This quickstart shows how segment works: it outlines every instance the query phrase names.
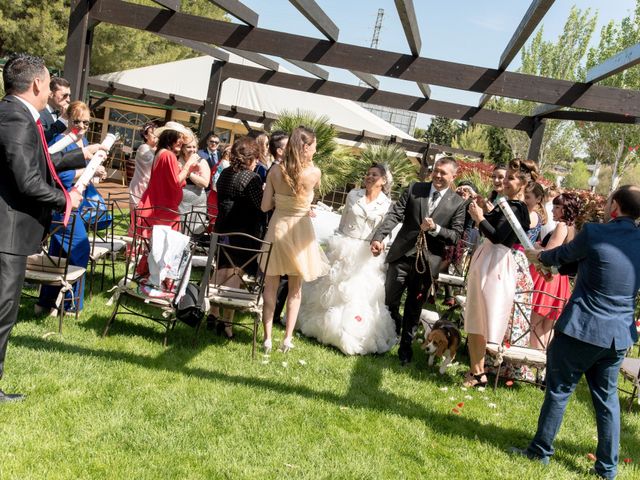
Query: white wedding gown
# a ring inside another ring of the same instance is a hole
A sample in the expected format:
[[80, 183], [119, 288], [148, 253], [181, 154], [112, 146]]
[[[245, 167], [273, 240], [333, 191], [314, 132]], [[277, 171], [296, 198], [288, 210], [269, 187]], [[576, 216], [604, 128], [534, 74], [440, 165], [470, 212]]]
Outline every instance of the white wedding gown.
[[394, 345], [396, 336], [394, 323], [384, 302], [385, 297], [384, 286], [386, 268], [383, 255], [374, 258], [370, 251], [369, 242], [374, 230], [382, 220], [392, 202], [382, 192], [373, 202], [367, 203], [364, 195], [365, 191], [358, 189], [349, 193], [338, 231], [326, 243], [325, 252], [331, 266], [329, 274], [309, 283], [303, 285], [302, 302], [296, 326], [304, 335], [318, 339], [322, 343], [333, 345], [348, 355], [386, 352]]

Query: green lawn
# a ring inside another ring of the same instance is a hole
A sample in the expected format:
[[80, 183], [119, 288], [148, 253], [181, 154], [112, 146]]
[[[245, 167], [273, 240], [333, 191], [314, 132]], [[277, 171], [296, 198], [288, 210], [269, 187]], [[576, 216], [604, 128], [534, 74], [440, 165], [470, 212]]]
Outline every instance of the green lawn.
[[[557, 444], [558, 452], [548, 468], [504, 453], [510, 445], [525, 446], [534, 431], [543, 393], [532, 386], [518, 384], [493, 391], [465, 391], [459, 387], [465, 364], [457, 365], [442, 376], [427, 367], [423, 352], [416, 347], [416, 360], [408, 367], [400, 367], [394, 352], [382, 356], [350, 357], [306, 339], [298, 338], [295, 350], [250, 360], [250, 333], [238, 332], [232, 343], [203, 331], [195, 347], [191, 328], [178, 324], [167, 349], [162, 346], [162, 328], [148, 320], [123, 317], [114, 324], [107, 339], [100, 336], [110, 310], [105, 304], [109, 294], [99, 293], [89, 300], [79, 321], [66, 317], [63, 336], [47, 334], [57, 329], [57, 319], [33, 317], [33, 300], [23, 299], [20, 320], [10, 341], [3, 390], [27, 393], [25, 402], [0, 405], [1, 479], [91, 479], [330, 478], [408, 478], [479, 479], [582, 478], [592, 465], [586, 455], [595, 450], [595, 425], [589, 397], [584, 383], [571, 401]], [[636, 405], [632, 414], [623, 413], [621, 458], [631, 457], [635, 463], [620, 466], [620, 479], [640, 478], [640, 409]], [[465, 402], [458, 415], [452, 411], [458, 402]], [[278, 343], [284, 334], [280, 328], [274, 336]]]

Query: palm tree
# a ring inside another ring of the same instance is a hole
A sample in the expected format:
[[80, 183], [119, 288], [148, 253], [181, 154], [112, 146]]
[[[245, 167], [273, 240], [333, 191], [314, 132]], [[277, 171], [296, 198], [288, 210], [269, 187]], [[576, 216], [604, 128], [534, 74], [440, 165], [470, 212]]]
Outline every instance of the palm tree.
[[320, 195], [323, 195], [345, 184], [343, 180], [345, 166], [350, 162], [351, 157], [348, 149], [341, 148], [336, 141], [337, 133], [334, 127], [330, 124], [328, 116], [320, 116], [308, 111], [296, 110], [295, 112], [283, 111], [279, 114], [279, 118], [271, 125], [271, 132], [279, 130], [291, 133], [297, 126], [304, 126], [314, 131], [316, 136], [316, 153], [314, 157], [314, 162], [322, 172], [322, 180], [320, 188]]
[[418, 179], [419, 168], [408, 158], [405, 151], [400, 145], [394, 144], [379, 143], [379, 144], [372, 143], [367, 145], [360, 155], [360, 177], [372, 163], [380, 163], [385, 165], [391, 172], [393, 176], [393, 182], [392, 191], [399, 187], [403, 187]]

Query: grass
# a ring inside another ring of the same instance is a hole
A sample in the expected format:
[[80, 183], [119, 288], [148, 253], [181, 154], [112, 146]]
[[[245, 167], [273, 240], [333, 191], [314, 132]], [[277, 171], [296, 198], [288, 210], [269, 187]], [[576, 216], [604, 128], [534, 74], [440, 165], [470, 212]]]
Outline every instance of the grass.
[[[194, 346], [192, 328], [178, 324], [166, 349], [162, 346], [163, 329], [149, 320], [127, 317], [117, 320], [106, 339], [100, 335], [110, 313], [106, 291], [87, 299], [81, 319], [65, 318], [64, 335], [47, 335], [57, 329], [57, 319], [33, 317], [33, 300], [23, 299], [19, 321], [11, 337], [2, 389], [27, 393], [25, 402], [0, 405], [1, 479], [152, 479], [327, 478], [336, 479], [439, 478], [512, 479], [539, 478], [570, 479], [583, 477], [592, 465], [586, 455], [595, 450], [595, 424], [588, 392], [583, 381], [571, 402], [556, 444], [557, 453], [548, 467], [504, 453], [510, 445], [525, 446], [534, 432], [543, 393], [529, 384], [483, 391], [462, 391], [459, 381], [466, 365], [460, 364], [441, 376], [427, 367], [423, 352], [416, 347], [416, 359], [409, 367], [400, 367], [394, 352], [381, 356], [349, 357], [308, 339], [298, 338], [295, 350], [250, 360], [250, 333], [238, 331], [232, 343], [203, 331]], [[621, 458], [630, 457], [640, 464], [640, 415], [637, 405], [632, 414], [622, 414]], [[640, 478], [640, 468], [635, 463], [620, 466], [619, 479]], [[458, 402], [465, 402], [458, 415], [452, 411]], [[275, 332], [276, 342], [283, 338], [281, 328]]]

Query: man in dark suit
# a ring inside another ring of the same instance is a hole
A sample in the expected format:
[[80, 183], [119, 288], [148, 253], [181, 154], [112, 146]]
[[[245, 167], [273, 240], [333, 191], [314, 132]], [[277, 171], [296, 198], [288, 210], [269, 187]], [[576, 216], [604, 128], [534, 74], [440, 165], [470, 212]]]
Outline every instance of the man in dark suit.
[[70, 84], [67, 80], [61, 77], [53, 77], [50, 82], [50, 88], [51, 92], [48, 99], [47, 104], [40, 112], [40, 119], [44, 130], [47, 144], [57, 135], [65, 131], [68, 124], [66, 117], [66, 111], [71, 101]]
[[222, 156], [222, 155], [219, 149], [220, 143], [219, 137], [213, 132], [209, 132], [205, 137], [203, 142], [201, 143], [198, 155], [206, 160], [210, 168], [213, 177], [216, 168]]
[[[75, 208], [81, 203], [82, 195], [75, 190], [68, 193], [55, 187], [55, 181], [60, 182], [54, 171], [83, 167], [101, 145], [94, 145], [65, 154], [48, 155], [38, 112], [45, 107], [49, 94], [50, 77], [42, 58], [17, 53], [10, 57], [4, 66], [3, 79], [7, 96], [0, 101], [0, 192], [0, 223], [2, 230], [0, 237], [0, 379], [2, 378], [8, 338], [17, 318], [21, 290], [25, 274], [27, 256], [37, 252], [44, 233], [48, 229], [52, 209], [65, 210], [68, 202]], [[18, 394], [6, 394], [0, 389], [0, 403], [24, 398]]]
[[[456, 160], [450, 157], [444, 157], [435, 162], [431, 182], [422, 182], [412, 183], [389, 211], [373, 235], [371, 243], [371, 250], [374, 255], [379, 255], [384, 249], [383, 241], [398, 223], [403, 224], [391, 246], [386, 258], [388, 267], [385, 284], [385, 302], [396, 324], [396, 329], [400, 336], [399, 357], [402, 364], [410, 362], [412, 358], [412, 342], [423, 305], [429, 295], [433, 282], [437, 277], [446, 245], [454, 245], [462, 235], [465, 216], [464, 202], [451, 188], [457, 169]], [[417, 256], [416, 243], [421, 230], [425, 232], [426, 250], [423, 249], [425, 262], [416, 267]], [[402, 294], [406, 288], [407, 292], [403, 316], [400, 317], [399, 310]]]
[[603, 478], [614, 478], [617, 472], [620, 422], [617, 388], [619, 370], [627, 349], [635, 343], [638, 337], [634, 321], [635, 301], [640, 285], [640, 230], [634, 222], [640, 217], [640, 187], [627, 185], [619, 188], [608, 199], [604, 214], [611, 219], [605, 224], [586, 224], [572, 242], [548, 251], [528, 251], [527, 256], [532, 263], [550, 266], [560, 266], [577, 263], [577, 277], [574, 290], [555, 326], [555, 335], [548, 349], [545, 399], [541, 408], [536, 435], [526, 450], [511, 448], [512, 452], [547, 463], [554, 452], [553, 442], [559, 430], [568, 401], [583, 374], [586, 378], [595, 410], [598, 436], [594, 473]]

